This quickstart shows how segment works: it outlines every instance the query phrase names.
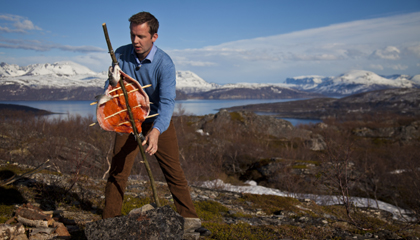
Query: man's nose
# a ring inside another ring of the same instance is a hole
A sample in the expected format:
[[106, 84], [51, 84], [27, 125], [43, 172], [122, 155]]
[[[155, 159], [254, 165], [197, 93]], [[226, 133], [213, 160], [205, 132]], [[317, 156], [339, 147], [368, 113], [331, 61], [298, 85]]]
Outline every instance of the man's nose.
[[133, 38], [133, 42], [135, 43], [139, 43], [140, 38], [136, 36]]

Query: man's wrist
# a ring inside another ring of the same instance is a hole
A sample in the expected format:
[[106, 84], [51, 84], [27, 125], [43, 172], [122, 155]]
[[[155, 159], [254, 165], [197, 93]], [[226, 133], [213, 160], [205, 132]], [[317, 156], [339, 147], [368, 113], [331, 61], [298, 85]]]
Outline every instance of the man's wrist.
[[158, 130], [159, 132], [160, 134], [161, 132], [161, 131], [158, 127], [154, 127], [154, 129]]

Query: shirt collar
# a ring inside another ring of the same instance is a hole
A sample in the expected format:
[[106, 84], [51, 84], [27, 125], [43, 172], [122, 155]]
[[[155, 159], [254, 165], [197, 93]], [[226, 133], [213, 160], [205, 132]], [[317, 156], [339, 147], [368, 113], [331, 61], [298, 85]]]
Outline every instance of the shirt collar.
[[134, 56], [138, 64], [143, 64], [146, 60], [150, 60], [148, 61], [153, 62], [154, 57], [157, 50], [157, 47], [153, 44], [152, 48], [148, 55], [147, 54], [146, 58], [141, 61], [137, 58], [137, 56], [134, 51], [134, 47], [132, 50], [132, 53]]

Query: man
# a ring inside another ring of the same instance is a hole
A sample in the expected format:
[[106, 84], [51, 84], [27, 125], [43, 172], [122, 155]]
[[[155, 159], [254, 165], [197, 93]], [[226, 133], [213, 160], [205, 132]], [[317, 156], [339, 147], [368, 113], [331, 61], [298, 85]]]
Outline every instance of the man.
[[[175, 88], [176, 82], [175, 67], [170, 57], [164, 52], [153, 44], [159, 38], [157, 33], [159, 26], [158, 20], [151, 14], [147, 12], [141, 12], [134, 15], [129, 19], [130, 25], [131, 44], [120, 47], [114, 52], [121, 70], [135, 79], [143, 86], [151, 83], [151, 87], [144, 89], [153, 104], [150, 105], [150, 116], [156, 113], [160, 114], [153, 118], [148, 118], [142, 125], [142, 131], [145, 136], [142, 146], [147, 144], [145, 152], [150, 155], [155, 155], [162, 170], [172, 195], [177, 211], [185, 220], [184, 231], [198, 231], [202, 235], [211, 235], [210, 231], [201, 227], [201, 222], [196, 213], [189, 191], [187, 182], [180, 164], [177, 139], [175, 129], [171, 119], [175, 102]], [[111, 168], [105, 191], [105, 207], [103, 213], [103, 219], [121, 215], [121, 211], [126, 184], [134, 161], [139, 149], [133, 134], [126, 134], [122, 135], [116, 134]], [[118, 71], [118, 67], [110, 68], [110, 72]]]

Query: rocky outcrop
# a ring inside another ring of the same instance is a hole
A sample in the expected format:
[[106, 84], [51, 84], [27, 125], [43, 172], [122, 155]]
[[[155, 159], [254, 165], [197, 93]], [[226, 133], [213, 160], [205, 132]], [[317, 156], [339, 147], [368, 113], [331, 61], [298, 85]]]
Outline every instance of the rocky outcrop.
[[147, 211], [144, 213], [135, 213], [120, 217], [105, 219], [90, 223], [86, 225], [85, 234], [88, 240], [100, 240], [127, 239], [146, 240], [153, 239], [157, 240], [182, 239], [184, 219], [180, 215], [175, 212], [168, 206], [163, 207]]
[[409, 124], [405, 126], [391, 127], [393, 126], [383, 127], [363, 127], [355, 128], [353, 131], [354, 134], [361, 137], [376, 138], [380, 138], [392, 140], [403, 141], [409, 141], [415, 139], [420, 139], [420, 121], [414, 121]]
[[222, 126], [226, 125], [233, 124], [238, 127], [237, 131], [243, 131], [247, 132], [254, 131], [262, 135], [266, 135], [273, 136], [279, 138], [283, 138], [294, 137], [299, 136], [305, 138], [310, 138], [310, 131], [303, 130], [294, 128], [292, 124], [288, 121], [270, 116], [262, 115], [258, 115], [252, 112], [246, 111], [238, 111], [232, 112], [222, 109], [218, 113], [214, 114], [210, 114], [205, 116], [198, 121], [193, 124], [195, 128], [200, 129], [204, 132], [211, 132], [212, 130], [211, 126]]
[[25, 227], [21, 224], [12, 225], [6, 224], [0, 224], [0, 239], [9, 239], [22, 240], [26, 240], [28, 239], [26, 235]]

